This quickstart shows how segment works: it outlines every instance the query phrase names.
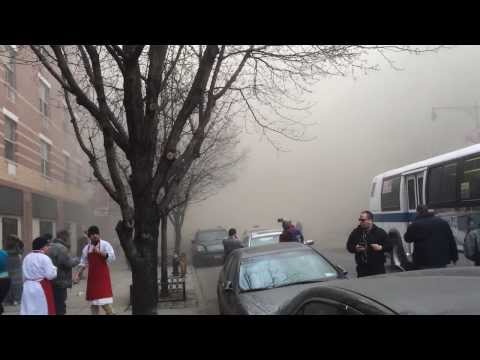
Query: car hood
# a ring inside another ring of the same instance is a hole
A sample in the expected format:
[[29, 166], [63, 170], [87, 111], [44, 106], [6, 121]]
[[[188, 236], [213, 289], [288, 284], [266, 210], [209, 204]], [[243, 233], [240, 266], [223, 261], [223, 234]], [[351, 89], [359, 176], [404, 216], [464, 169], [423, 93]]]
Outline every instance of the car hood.
[[239, 295], [239, 299], [247, 314], [252, 315], [274, 315], [280, 307], [287, 301], [291, 299], [304, 289], [317, 286], [323, 282], [318, 282], [314, 283], [291, 285], [278, 288], [241, 293]]

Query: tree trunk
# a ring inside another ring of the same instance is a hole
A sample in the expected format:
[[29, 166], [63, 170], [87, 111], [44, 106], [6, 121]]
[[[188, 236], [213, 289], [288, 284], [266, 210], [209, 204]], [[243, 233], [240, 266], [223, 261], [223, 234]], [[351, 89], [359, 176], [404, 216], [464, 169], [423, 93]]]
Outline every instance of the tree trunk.
[[174, 275], [177, 276], [179, 275], [179, 261], [181, 245], [182, 237], [181, 230], [182, 232], [182, 225], [179, 220], [180, 220], [178, 215], [176, 212], [173, 217], [174, 219], [174, 226], [175, 238], [174, 253], [176, 256], [174, 257], [173, 272]]
[[174, 228], [175, 230], [175, 249], [174, 251], [180, 256], [182, 237], [182, 225], [178, 220], [176, 217], [175, 222]]
[[158, 231], [160, 219], [155, 213], [156, 209], [153, 207], [147, 211], [142, 211], [145, 217], [137, 217], [135, 224], [135, 235], [133, 228], [126, 225], [124, 221], [120, 221], [117, 225], [116, 230], [120, 240], [123, 249], [131, 266], [132, 276], [132, 313], [135, 315], [151, 315], [157, 313], [158, 291]]
[[167, 229], [168, 215], [162, 215], [161, 218], [161, 274], [160, 281], [161, 285], [160, 296], [162, 297], [166, 297], [169, 295], [168, 288], [168, 266], [167, 259], [168, 261], [167, 246]]

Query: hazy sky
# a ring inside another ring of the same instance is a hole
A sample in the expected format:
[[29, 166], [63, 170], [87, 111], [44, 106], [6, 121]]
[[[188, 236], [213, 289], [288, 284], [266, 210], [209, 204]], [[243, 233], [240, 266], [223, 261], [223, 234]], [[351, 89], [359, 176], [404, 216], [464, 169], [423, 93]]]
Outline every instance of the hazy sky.
[[219, 194], [191, 208], [187, 216], [184, 232], [185, 241], [189, 241], [196, 229], [220, 226], [235, 227], [241, 232], [253, 225], [278, 226], [275, 221], [278, 217], [286, 217], [303, 223], [306, 238], [315, 240], [319, 247], [344, 246], [348, 234], [357, 223], [358, 211], [368, 207], [368, 194], [372, 177], [378, 173], [441, 153], [468, 145], [466, 138], [475, 128], [475, 122], [467, 112], [440, 111], [434, 123], [431, 117], [432, 106], [471, 106], [480, 100], [480, 46], [458, 46], [438, 53], [419, 56], [393, 53], [391, 57], [404, 71], [395, 71], [378, 56], [371, 56], [372, 62], [381, 64], [381, 71], [356, 76], [327, 78], [316, 85], [310, 99], [316, 103], [309, 111], [295, 116], [317, 124], [309, 128], [308, 135], [316, 136], [315, 140], [303, 144], [284, 139], [281, 143], [291, 151], [280, 154], [258, 134], [244, 134], [241, 146], [250, 149], [249, 156], [236, 182], [223, 189]]

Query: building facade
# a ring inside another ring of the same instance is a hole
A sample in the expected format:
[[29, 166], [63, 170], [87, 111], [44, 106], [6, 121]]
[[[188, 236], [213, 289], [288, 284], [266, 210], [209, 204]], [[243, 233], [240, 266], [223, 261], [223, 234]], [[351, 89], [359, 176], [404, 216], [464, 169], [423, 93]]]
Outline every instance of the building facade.
[[78, 145], [65, 106], [60, 86], [41, 64], [16, 62], [17, 58], [26, 56], [22, 52], [29, 52], [28, 48], [1, 44], [2, 50], [0, 57], [0, 249], [5, 246], [6, 237], [11, 234], [18, 235], [24, 242], [26, 250], [31, 249], [32, 240], [37, 236], [47, 233], [55, 234], [60, 228], [70, 230], [72, 242], [72, 252], [76, 252], [77, 239], [94, 218], [89, 206], [90, 185], [88, 181], [91, 173], [86, 157]]

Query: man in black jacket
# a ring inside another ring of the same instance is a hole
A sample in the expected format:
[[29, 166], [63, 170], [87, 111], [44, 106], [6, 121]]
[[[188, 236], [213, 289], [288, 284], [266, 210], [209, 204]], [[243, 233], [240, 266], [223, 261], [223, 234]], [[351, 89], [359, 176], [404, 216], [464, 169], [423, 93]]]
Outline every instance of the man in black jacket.
[[72, 287], [72, 268], [79, 264], [79, 258], [73, 258], [70, 254], [70, 235], [68, 231], [63, 230], [57, 233], [57, 237], [49, 247], [47, 254], [51, 259], [53, 264], [57, 267], [57, 277], [52, 282], [53, 288], [53, 292], [57, 315], [65, 315], [66, 311], [67, 289]]
[[347, 250], [351, 253], [355, 253], [355, 260], [357, 264], [357, 276], [360, 277], [381, 274], [385, 274], [385, 252], [391, 252], [392, 246], [388, 240], [387, 233], [382, 229], [376, 226], [373, 222], [373, 215], [370, 211], [366, 210], [361, 212], [359, 219], [359, 226], [352, 231], [347, 242]]
[[415, 269], [436, 268], [446, 267], [451, 262], [456, 263], [458, 260], [458, 252], [455, 240], [449, 224], [444, 220], [436, 216], [424, 205], [417, 206], [417, 215], [415, 220], [409, 226], [404, 236], [406, 242], [414, 243], [413, 262]]

